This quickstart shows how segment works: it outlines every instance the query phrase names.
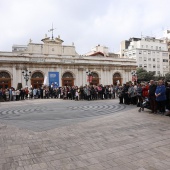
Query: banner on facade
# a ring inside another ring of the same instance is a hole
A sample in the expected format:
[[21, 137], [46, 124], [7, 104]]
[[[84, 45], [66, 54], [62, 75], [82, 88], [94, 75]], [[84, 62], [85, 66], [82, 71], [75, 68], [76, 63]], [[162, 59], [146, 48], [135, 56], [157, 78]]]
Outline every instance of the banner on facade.
[[51, 88], [55, 88], [59, 87], [59, 72], [50, 72], [48, 73], [49, 79], [49, 86], [53, 87]]
[[137, 75], [132, 75], [132, 82], [138, 81], [137, 80]]
[[87, 82], [90, 82], [91, 84], [93, 77], [94, 76], [89, 75], [87, 77]]

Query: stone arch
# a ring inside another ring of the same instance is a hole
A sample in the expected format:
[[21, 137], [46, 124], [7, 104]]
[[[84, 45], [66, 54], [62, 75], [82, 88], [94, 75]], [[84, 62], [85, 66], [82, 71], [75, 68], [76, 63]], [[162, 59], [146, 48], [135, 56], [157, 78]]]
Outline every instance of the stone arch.
[[44, 75], [40, 72], [34, 72], [31, 77], [32, 78], [44, 78]]
[[67, 71], [63, 73], [62, 78], [62, 86], [74, 86], [74, 74], [72, 72], [68, 71]]
[[43, 85], [44, 81], [44, 75], [41, 71], [37, 70], [38, 71], [34, 71], [31, 76], [31, 84], [33, 88], [39, 88]]
[[98, 85], [99, 83], [99, 74], [97, 72], [93, 72], [92, 76], [92, 80], [91, 84], [94, 85]]
[[4, 89], [12, 87], [11, 86], [11, 76], [9, 72], [7, 71], [0, 71], [0, 88]]
[[122, 80], [121, 73], [117, 72], [116, 71], [113, 75], [113, 84], [115, 85], [120, 84], [121, 85], [122, 84]]
[[73, 74], [69, 72], [65, 72], [62, 77], [63, 78], [73, 78]]

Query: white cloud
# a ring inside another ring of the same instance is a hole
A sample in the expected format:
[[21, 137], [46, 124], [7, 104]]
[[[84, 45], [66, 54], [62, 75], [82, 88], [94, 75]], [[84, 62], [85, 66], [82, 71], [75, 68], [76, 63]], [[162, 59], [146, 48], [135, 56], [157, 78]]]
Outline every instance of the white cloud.
[[169, 27], [170, 23], [170, 16], [169, 11], [170, 1], [168, 0], [126, 0], [109, 0], [105, 1], [91, 0], [51, 0], [1, 0], [0, 3], [0, 51], [10, 51], [13, 44], [27, 44], [30, 37], [35, 42], [39, 42], [47, 32], [49, 36], [48, 30], [50, 29], [52, 22], [55, 28], [54, 35], [56, 36], [60, 35], [66, 45], [74, 42], [78, 53], [82, 54], [87, 52], [93, 47], [99, 44], [108, 46], [111, 51], [118, 51], [120, 42], [131, 37], [140, 37], [142, 31], [142, 35], [154, 36], [161, 32], [163, 28]]

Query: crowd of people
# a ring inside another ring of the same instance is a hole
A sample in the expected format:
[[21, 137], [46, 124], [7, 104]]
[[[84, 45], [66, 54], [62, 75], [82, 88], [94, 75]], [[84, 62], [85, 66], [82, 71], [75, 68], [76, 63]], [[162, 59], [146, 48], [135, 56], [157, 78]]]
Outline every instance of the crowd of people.
[[128, 105], [131, 104], [139, 106], [137, 107], [142, 107], [142, 105], [146, 98], [148, 99], [150, 112], [151, 113], [157, 114], [168, 115], [170, 114], [170, 86], [168, 83], [161, 80], [157, 81], [159, 82], [154, 82], [154, 80], [150, 80], [150, 82], [142, 83], [134, 83], [136, 84], [129, 83], [129, 82], [118, 88], [118, 94], [120, 102], [118, 103], [122, 104], [124, 104], [123, 103]]
[[75, 86], [67, 86], [55, 88], [52, 86], [43, 86], [39, 88], [27, 88], [29, 87], [19, 89], [9, 88], [2, 90], [4, 89], [0, 89], [0, 94], [1, 98], [5, 101], [15, 101], [29, 99], [35, 99], [39, 98], [43, 99], [54, 98], [76, 100], [89, 100], [108, 99], [113, 99], [116, 97], [118, 90], [118, 86], [109, 85], [105, 86], [101, 85], [95, 86], [97, 85], [86, 85], [84, 86], [79, 86], [81, 87]]
[[113, 99], [117, 97], [119, 98], [119, 104], [134, 105], [141, 107], [143, 102], [145, 98], [148, 98], [150, 107], [151, 113], [160, 114], [164, 114], [168, 111], [170, 111], [170, 85], [161, 80], [160, 79], [157, 83], [152, 80], [150, 82], [140, 83], [136, 83], [128, 82], [122, 86], [120, 85], [105, 85], [107, 86], [99, 85], [88, 85], [77, 87], [79, 86], [67, 86], [55, 88], [52, 86], [43, 86], [39, 88], [27, 88], [29, 87], [18, 89], [10, 88], [4, 89], [0, 89], [0, 101], [16, 101], [28, 99], [41, 99], [56, 98], [66, 100], [94, 100]]

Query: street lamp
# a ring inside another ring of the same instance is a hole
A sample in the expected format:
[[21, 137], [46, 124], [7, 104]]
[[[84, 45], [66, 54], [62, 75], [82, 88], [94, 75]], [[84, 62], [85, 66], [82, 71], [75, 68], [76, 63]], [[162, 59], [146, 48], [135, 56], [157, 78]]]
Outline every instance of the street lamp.
[[89, 69], [88, 71], [86, 71], [87, 78], [87, 82], [89, 82], [89, 85], [92, 81], [93, 75], [93, 71], [92, 73]]
[[25, 70], [23, 71], [22, 72], [23, 76], [26, 82], [26, 87], [27, 85], [27, 83], [31, 74], [31, 71]]

